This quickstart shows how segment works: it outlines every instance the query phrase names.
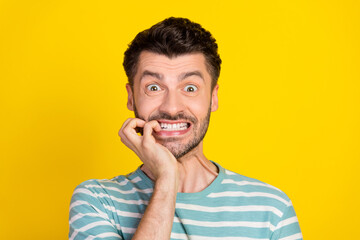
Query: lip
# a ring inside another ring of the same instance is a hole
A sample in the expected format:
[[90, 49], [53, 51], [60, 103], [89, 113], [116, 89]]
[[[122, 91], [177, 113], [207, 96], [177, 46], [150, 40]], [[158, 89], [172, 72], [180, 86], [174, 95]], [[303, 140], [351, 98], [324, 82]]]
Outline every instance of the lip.
[[183, 130], [171, 131], [166, 131], [162, 130], [158, 132], [155, 132], [156, 135], [160, 137], [171, 137], [184, 135], [189, 132], [192, 128], [192, 123], [188, 121], [184, 120], [156, 120], [160, 123], [173, 124], [182, 123], [186, 123], [190, 126], [189, 127]]

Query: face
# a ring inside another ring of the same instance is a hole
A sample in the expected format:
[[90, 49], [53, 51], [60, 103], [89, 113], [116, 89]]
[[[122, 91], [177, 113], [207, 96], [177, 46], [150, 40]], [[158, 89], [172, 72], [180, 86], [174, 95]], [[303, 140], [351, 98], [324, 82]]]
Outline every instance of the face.
[[218, 106], [218, 101], [217, 97], [218, 85], [215, 86], [214, 90], [211, 90], [211, 77], [207, 69], [204, 55], [200, 53], [182, 55], [171, 59], [163, 55], [145, 51], [140, 54], [137, 68], [137, 72], [134, 78], [133, 90], [127, 83], [128, 99], [128, 108], [135, 112], [135, 116], [146, 121], [157, 120], [162, 128], [161, 132], [154, 132], [153, 135], [157, 142], [168, 148], [177, 159], [183, 156], [200, 145], [207, 130], [211, 111], [217, 110]]

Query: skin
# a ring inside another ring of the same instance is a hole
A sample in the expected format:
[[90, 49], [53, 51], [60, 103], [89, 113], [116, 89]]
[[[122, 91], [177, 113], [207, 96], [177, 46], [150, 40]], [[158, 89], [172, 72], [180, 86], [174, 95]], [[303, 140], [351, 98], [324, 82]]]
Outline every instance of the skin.
[[[140, 54], [137, 72], [134, 78], [134, 85], [132, 89], [128, 83], [126, 87], [128, 94], [128, 109], [136, 112], [137, 117], [126, 119], [119, 133], [122, 142], [133, 151], [134, 151], [143, 163], [141, 170], [155, 182], [154, 191], [143, 217], [132, 239], [170, 239], [171, 229], [173, 222], [177, 192], [199, 192], [206, 188], [217, 177], [217, 167], [206, 158], [203, 152], [203, 144], [202, 137], [206, 131], [210, 112], [216, 111], [218, 107], [218, 84], [211, 90], [211, 77], [207, 69], [204, 55], [200, 53], [186, 54], [171, 59], [166, 56], [144, 51]], [[189, 127], [185, 130], [167, 131], [161, 129], [160, 123], [186, 123]], [[137, 133], [138, 127], [143, 129], [142, 135]]]

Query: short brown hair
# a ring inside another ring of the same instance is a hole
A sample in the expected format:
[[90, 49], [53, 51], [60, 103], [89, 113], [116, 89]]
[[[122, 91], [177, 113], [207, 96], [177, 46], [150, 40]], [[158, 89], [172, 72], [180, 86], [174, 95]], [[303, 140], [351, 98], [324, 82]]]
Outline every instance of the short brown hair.
[[210, 32], [206, 30], [199, 24], [191, 21], [185, 18], [180, 18], [170, 17], [156, 24], [150, 28], [139, 33], [129, 45], [127, 50], [125, 52], [123, 65], [130, 84], [133, 87], [133, 80], [136, 73], [138, 60], [141, 52], [146, 51], [165, 55], [170, 58], [189, 53], [203, 53], [205, 57], [208, 70], [212, 78], [212, 90], [217, 83], [220, 74], [221, 62], [222, 62], [218, 53], [218, 46], [215, 39], [212, 36]]

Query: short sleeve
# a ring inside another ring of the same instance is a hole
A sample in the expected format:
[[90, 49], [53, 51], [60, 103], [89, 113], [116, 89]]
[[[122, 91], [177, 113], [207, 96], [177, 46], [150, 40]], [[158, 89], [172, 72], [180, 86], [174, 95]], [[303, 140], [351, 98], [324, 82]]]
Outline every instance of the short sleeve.
[[271, 240], [301, 240], [303, 239], [298, 220], [293, 206], [290, 200], [290, 204], [286, 209], [281, 219], [278, 223], [272, 235]]
[[100, 184], [93, 180], [89, 180], [77, 186], [73, 193], [70, 205], [69, 218], [69, 240], [88, 240], [95, 239], [118, 240], [122, 238], [113, 219], [109, 215], [104, 207], [102, 193], [95, 192], [91, 186], [101, 188]]

